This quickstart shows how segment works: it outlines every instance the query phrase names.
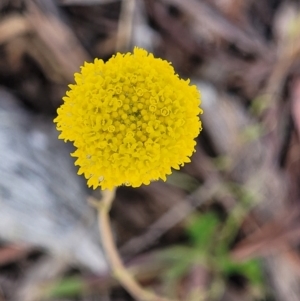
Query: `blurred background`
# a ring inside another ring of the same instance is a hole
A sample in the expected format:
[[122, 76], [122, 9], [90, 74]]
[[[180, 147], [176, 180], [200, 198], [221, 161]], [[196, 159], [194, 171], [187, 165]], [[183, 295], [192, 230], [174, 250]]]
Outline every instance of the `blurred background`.
[[98, 233], [96, 214], [88, 204], [89, 197], [100, 198], [100, 192], [87, 189], [85, 180], [76, 175], [77, 168], [69, 154], [73, 147], [57, 139], [58, 134], [52, 121], [74, 74], [85, 61], [91, 61], [96, 57], [106, 60], [118, 51], [125, 52], [139, 46], [172, 63], [177, 73], [199, 87], [202, 95], [203, 130], [197, 140], [197, 146], [191, 162], [168, 177], [167, 182], [155, 182], [137, 189], [119, 187], [111, 215], [117, 244], [126, 264], [142, 285], [160, 294], [186, 301], [251, 301], [300, 301], [300, 52], [300, 2], [295, 0], [0, 0], [0, 301], [76, 300], [125, 301], [133, 300], [110, 276]]

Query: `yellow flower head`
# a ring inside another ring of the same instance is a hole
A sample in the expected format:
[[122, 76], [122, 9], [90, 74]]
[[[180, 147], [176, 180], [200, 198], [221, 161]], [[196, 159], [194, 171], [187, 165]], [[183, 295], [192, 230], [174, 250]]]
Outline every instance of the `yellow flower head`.
[[149, 184], [151, 180], [161, 179], [166, 180], [166, 175], [171, 174], [171, 168], [179, 169], [179, 165], [189, 162], [196, 144], [194, 140], [201, 130], [201, 122], [198, 116], [203, 111], [199, 108], [200, 102], [200, 95], [196, 87], [189, 85], [189, 81], [182, 80], [178, 76], [169, 62], [156, 58], [142, 49], [135, 48], [133, 53], [122, 54], [118, 53], [105, 63], [99, 59], [95, 59], [93, 63], [85, 63], [80, 72], [75, 74], [76, 84], [72, 85], [64, 98], [64, 102], [58, 110], [58, 116], [54, 121], [61, 132], [59, 139], [72, 141], [77, 149], [72, 155], [78, 158], [75, 164], [80, 166], [78, 174], [83, 174], [88, 180], [89, 186], [111, 189], [122, 184], [138, 187], [142, 184]]

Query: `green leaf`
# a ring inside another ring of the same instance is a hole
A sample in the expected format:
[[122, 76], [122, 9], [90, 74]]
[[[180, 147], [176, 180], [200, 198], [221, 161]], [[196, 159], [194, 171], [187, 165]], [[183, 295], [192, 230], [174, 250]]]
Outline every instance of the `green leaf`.
[[67, 278], [61, 279], [61, 280], [50, 287], [48, 292], [47, 293], [48, 296], [52, 298], [73, 297], [80, 295], [84, 290], [85, 286], [84, 282], [81, 278], [77, 277], [69, 277]]
[[220, 222], [215, 214], [211, 212], [209, 212], [199, 216], [190, 218], [189, 224], [187, 228], [187, 232], [189, 236], [192, 241], [196, 246], [204, 251], [205, 251], [214, 243], [215, 239], [215, 234], [218, 226]]
[[262, 284], [263, 282], [263, 276], [261, 266], [259, 261], [254, 259], [244, 262], [234, 262], [229, 259], [224, 257], [220, 260], [220, 264], [222, 261], [222, 269], [224, 274], [229, 275], [236, 273], [236, 274], [240, 274], [247, 278], [251, 284], [256, 285]]

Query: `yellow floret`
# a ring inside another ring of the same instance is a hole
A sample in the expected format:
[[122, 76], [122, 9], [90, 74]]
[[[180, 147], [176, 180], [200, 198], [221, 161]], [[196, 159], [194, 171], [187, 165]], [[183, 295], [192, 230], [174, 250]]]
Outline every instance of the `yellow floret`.
[[58, 115], [54, 120], [60, 133], [59, 138], [68, 141], [72, 141], [77, 149], [71, 156], [78, 157], [75, 164], [80, 167], [77, 174], [84, 174], [88, 181], [88, 186], [112, 189], [117, 186], [126, 185], [137, 187], [143, 184], [148, 184], [153, 180], [161, 179], [166, 180], [166, 175], [171, 174], [171, 168], [179, 169], [180, 165], [189, 162], [196, 145], [195, 139], [201, 130], [201, 122], [198, 115], [203, 112], [200, 108], [200, 94], [196, 87], [179, 78], [170, 63], [154, 56], [139, 48], [135, 48], [133, 53], [122, 54], [118, 53], [105, 63], [101, 60], [95, 58], [94, 63], [85, 63], [80, 72], [75, 74], [75, 80], [76, 84], [72, 85], [64, 98], [64, 102], [58, 110]]

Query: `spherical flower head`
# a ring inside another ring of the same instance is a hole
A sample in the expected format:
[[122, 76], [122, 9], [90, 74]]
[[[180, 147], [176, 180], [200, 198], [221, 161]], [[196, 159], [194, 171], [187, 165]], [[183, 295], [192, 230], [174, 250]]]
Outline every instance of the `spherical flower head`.
[[133, 53], [122, 54], [118, 53], [105, 63], [99, 59], [95, 59], [93, 63], [85, 63], [80, 72], [75, 74], [75, 84], [69, 85], [70, 89], [63, 98], [64, 102], [58, 110], [58, 115], [54, 120], [60, 133], [59, 138], [68, 141], [72, 141], [77, 149], [72, 155], [78, 160], [74, 163], [80, 167], [77, 174], [84, 174], [87, 180], [88, 186], [110, 189], [122, 185], [139, 186], [160, 178], [166, 181], [166, 175], [171, 174], [171, 168], [178, 169], [180, 165], [189, 162], [196, 145], [195, 139], [201, 130], [201, 122], [198, 115], [203, 112], [200, 108], [200, 94], [196, 87], [189, 84], [189, 80], [183, 80], [178, 77], [170, 63], [164, 60], [157, 58], [140, 48], [135, 48]]

